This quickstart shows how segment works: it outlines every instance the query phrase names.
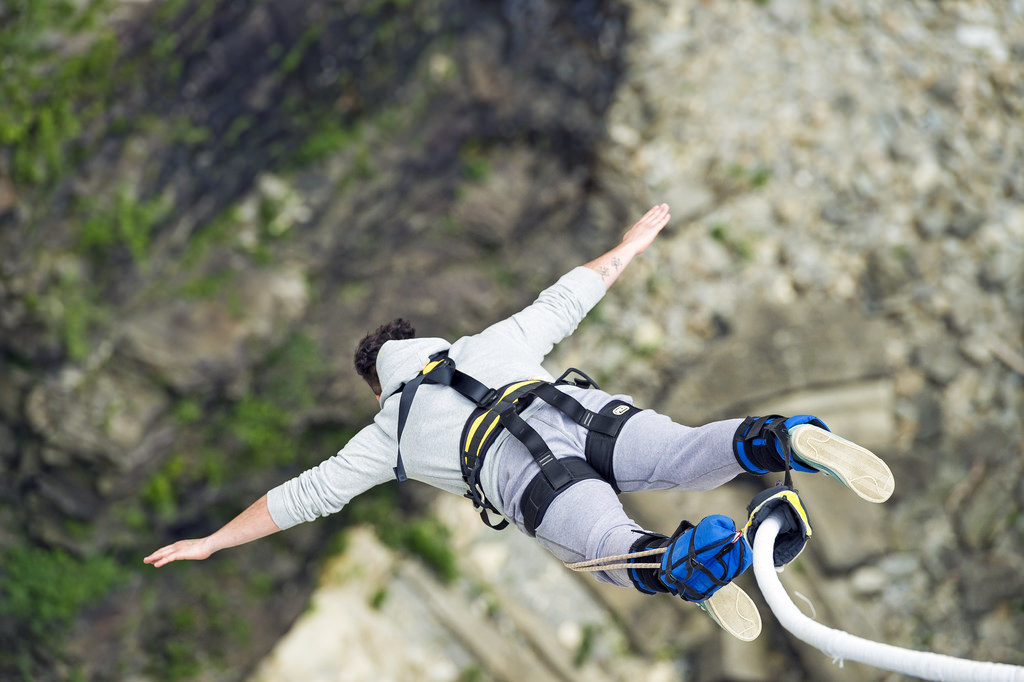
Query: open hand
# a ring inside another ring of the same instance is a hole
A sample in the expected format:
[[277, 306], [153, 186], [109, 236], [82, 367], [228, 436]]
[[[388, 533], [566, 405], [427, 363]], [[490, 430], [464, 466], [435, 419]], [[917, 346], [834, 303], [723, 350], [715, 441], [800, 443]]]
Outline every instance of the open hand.
[[188, 539], [179, 541], [158, 550], [144, 558], [144, 563], [151, 564], [157, 567], [161, 567], [173, 561], [180, 560], [202, 560], [208, 558], [212, 552], [207, 548], [207, 544], [205, 539]]
[[622, 239], [622, 243], [632, 246], [637, 254], [642, 253], [653, 241], [660, 232], [667, 224], [671, 218], [668, 204], [662, 203], [651, 208], [630, 228], [626, 232]]

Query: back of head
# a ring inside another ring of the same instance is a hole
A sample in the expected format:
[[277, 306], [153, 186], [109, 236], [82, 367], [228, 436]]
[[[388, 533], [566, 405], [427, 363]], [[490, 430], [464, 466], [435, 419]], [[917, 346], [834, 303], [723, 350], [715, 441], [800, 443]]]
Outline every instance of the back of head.
[[368, 334], [360, 341], [355, 354], [355, 370], [367, 381], [376, 396], [380, 394], [381, 388], [376, 366], [377, 358], [379, 352], [384, 343], [391, 340], [401, 340], [415, 338], [416, 333], [410, 322], [401, 318], [397, 318], [381, 326], [377, 330]]

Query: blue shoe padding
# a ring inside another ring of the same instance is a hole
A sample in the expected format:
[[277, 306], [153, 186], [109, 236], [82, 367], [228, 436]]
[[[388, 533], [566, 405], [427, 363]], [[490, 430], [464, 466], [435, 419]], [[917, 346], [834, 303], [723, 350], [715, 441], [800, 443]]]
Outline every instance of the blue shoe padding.
[[[786, 419], [784, 423], [787, 430], [802, 424], [809, 424], [830, 431], [823, 421], [811, 415], [796, 415]], [[799, 459], [799, 454], [791, 448], [791, 466], [793, 470], [808, 473], [815, 473], [819, 471], [818, 469], [805, 464]], [[776, 439], [775, 446], [777, 453], [784, 459], [785, 455], [782, 446]]]

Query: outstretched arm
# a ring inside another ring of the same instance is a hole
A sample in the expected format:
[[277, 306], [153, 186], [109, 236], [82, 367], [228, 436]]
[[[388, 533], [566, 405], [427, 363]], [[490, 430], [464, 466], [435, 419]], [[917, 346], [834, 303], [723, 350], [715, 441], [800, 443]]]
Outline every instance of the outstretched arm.
[[144, 562], [159, 567], [176, 560], [201, 560], [222, 549], [239, 545], [267, 536], [280, 530], [273, 520], [269, 512], [266, 494], [243, 512], [216, 532], [204, 538], [183, 540], [164, 547], [145, 557]]
[[633, 258], [649, 246], [671, 218], [668, 204], [660, 204], [650, 209], [630, 228], [625, 233], [617, 246], [585, 265], [600, 274], [605, 284], [606, 289], [610, 287]]

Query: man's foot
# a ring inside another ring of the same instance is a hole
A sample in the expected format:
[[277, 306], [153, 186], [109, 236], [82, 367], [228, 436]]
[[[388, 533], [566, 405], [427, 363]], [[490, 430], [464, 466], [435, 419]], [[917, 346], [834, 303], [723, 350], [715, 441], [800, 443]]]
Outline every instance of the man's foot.
[[804, 463], [832, 476], [865, 500], [876, 503], [885, 502], [894, 491], [895, 483], [893, 475], [886, 463], [869, 451], [828, 431], [809, 424], [800, 424], [789, 429], [791, 446], [795, 456]]
[[697, 602], [698, 606], [708, 614], [725, 631], [743, 641], [752, 641], [759, 635], [762, 625], [761, 619], [757, 607], [745, 591], [731, 581], [721, 588], [705, 601]]

